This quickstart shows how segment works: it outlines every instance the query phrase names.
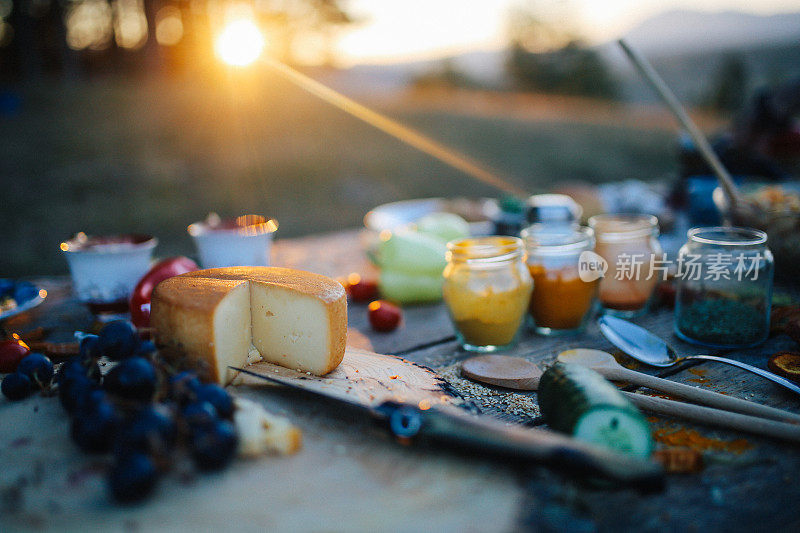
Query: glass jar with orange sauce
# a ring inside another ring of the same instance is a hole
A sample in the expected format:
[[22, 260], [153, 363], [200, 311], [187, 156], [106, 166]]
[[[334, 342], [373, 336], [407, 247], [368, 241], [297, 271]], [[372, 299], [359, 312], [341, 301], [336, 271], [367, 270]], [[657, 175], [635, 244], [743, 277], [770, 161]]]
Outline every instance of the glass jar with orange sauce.
[[579, 274], [579, 262], [582, 252], [594, 250], [595, 243], [593, 231], [588, 227], [550, 226], [542, 224], [536, 224], [524, 230], [521, 234], [526, 246], [528, 256], [527, 264], [534, 282], [534, 287], [529, 308], [535, 331], [540, 334], [547, 335], [575, 332], [582, 329], [591, 312], [597, 291], [597, 281], [583, 281]]
[[657, 238], [659, 234], [658, 219], [651, 215], [627, 214], [604, 214], [594, 216], [589, 219], [589, 225], [595, 232], [596, 245], [595, 250], [608, 264], [608, 269], [599, 284], [599, 299], [606, 313], [629, 317], [636, 316], [646, 312], [651, 297], [660, 278], [655, 269], [662, 268], [663, 258], [662, 250]]
[[443, 297], [456, 329], [457, 336], [464, 348], [469, 351], [489, 352], [509, 347], [513, 344], [526, 315], [533, 284], [530, 274], [525, 264], [525, 250], [522, 240], [516, 237], [489, 236], [456, 240], [448, 243], [447, 265], [444, 271]]

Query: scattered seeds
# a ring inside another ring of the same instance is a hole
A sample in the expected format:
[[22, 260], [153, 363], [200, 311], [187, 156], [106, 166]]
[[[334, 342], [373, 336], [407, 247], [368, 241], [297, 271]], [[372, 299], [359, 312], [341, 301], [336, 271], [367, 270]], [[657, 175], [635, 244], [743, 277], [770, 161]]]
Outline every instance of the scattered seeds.
[[460, 362], [437, 370], [438, 374], [451, 384], [466, 400], [474, 403], [484, 410], [494, 411], [518, 417], [524, 422], [540, 416], [539, 408], [534, 396], [528, 394], [497, 388], [490, 388], [465, 378], [461, 375]]

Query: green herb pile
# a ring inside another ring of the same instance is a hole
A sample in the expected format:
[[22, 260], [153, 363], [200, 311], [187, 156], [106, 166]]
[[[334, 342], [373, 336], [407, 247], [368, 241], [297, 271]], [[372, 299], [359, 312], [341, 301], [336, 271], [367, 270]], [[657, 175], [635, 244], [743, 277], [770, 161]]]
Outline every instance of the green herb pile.
[[761, 339], [767, 326], [764, 312], [749, 304], [731, 300], [716, 299], [693, 303], [683, 308], [678, 317], [678, 327], [683, 334], [695, 340], [711, 344], [724, 345], [745, 345], [757, 342]]

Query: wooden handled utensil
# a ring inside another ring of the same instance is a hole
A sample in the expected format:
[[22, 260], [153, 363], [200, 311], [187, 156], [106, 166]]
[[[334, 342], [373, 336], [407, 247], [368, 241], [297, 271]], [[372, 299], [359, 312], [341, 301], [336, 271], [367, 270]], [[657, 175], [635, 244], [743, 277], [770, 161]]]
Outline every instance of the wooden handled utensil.
[[732, 204], [737, 205], [742, 203], [741, 197], [731, 176], [720, 160], [707, 140], [670, 89], [648, 61], [623, 39], [619, 39], [618, 43], [637, 69], [644, 77], [684, 128], [690, 135], [701, 155], [717, 177], [723, 189], [730, 199]]
[[[657, 414], [681, 418], [702, 424], [745, 432], [792, 442], [800, 442], [800, 425], [793, 424], [742, 414], [639, 394], [624, 392], [625, 396], [640, 409]], [[537, 390], [542, 371], [536, 364], [516, 357], [492, 355], [471, 358], [462, 363], [462, 373], [468, 378], [498, 386], [525, 391]], [[597, 350], [584, 350], [591, 352]]]
[[406, 444], [416, 440], [428, 440], [458, 450], [466, 450], [524, 461], [541, 463], [586, 476], [600, 476], [629, 485], [649, 489], [660, 487], [663, 477], [662, 466], [647, 460], [624, 455], [540, 428], [526, 428], [511, 426], [487, 417], [477, 417], [456, 406], [462, 401], [453, 394], [447, 382], [430, 370], [400, 358], [348, 347], [340, 367], [325, 376], [315, 376], [263, 362], [243, 368], [229, 368], [239, 372], [244, 383], [250, 384], [263, 382], [277, 384], [303, 391], [330, 405], [347, 406], [375, 419]]
[[609, 380], [624, 381], [637, 385], [646, 387], [695, 402], [725, 410], [775, 420], [791, 422], [800, 424], [800, 415], [782, 410], [718, 393], [682, 384], [628, 369], [619, 364], [611, 354], [600, 350], [588, 349], [575, 349], [562, 352], [557, 356], [559, 361], [578, 363], [593, 369]]
[[661, 415], [676, 417], [703, 424], [732, 429], [757, 435], [766, 436], [790, 442], [800, 443], [800, 425], [791, 424], [742, 414], [655, 397], [623, 391], [623, 394], [642, 410]]

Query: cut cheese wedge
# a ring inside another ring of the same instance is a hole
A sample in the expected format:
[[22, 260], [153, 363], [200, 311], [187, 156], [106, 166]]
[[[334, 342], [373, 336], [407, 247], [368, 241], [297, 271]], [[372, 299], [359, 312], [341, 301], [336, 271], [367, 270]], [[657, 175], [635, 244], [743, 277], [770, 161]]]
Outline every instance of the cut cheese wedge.
[[226, 384], [236, 376], [227, 366], [244, 366], [253, 360], [252, 349], [256, 348], [262, 359], [288, 368], [323, 376], [338, 366], [344, 355], [347, 325], [346, 294], [341, 284], [327, 277], [303, 271], [272, 267], [231, 267], [196, 271], [167, 279], [155, 288], [151, 305], [151, 323], [155, 330], [156, 341], [167, 359], [182, 368], [195, 368], [207, 379]]

